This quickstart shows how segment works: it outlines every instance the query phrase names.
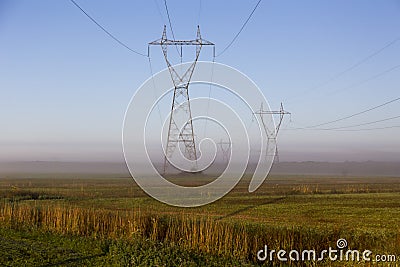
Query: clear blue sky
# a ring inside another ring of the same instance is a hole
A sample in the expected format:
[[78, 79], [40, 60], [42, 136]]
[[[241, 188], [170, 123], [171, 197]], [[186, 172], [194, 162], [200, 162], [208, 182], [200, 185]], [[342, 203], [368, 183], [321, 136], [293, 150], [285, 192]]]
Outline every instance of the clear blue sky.
[[[0, 5], [0, 114], [0, 160], [122, 160], [121, 143], [121, 128], [125, 110], [133, 93], [150, 75], [147, 59], [131, 53], [104, 34], [68, 0], [1, 0]], [[312, 125], [340, 118], [399, 97], [400, 68], [364, 83], [359, 83], [395, 66], [400, 64], [400, 40], [360, 66], [316, 90], [309, 91], [400, 36], [400, 0], [275, 1], [263, 0], [239, 38], [217, 61], [237, 68], [255, 81], [265, 94], [272, 108], [277, 109], [281, 100], [292, 114], [292, 123], [286, 118], [283, 129]], [[400, 160], [400, 127], [391, 129], [353, 132], [294, 130], [282, 130], [279, 139], [281, 160]], [[199, 22], [203, 37], [216, 44], [217, 53], [227, 45], [240, 28], [257, 1], [217, 1], [207, 0], [197, 1], [168, 0], [169, 8], [176, 39], [191, 39]], [[147, 43], [160, 37], [163, 24], [167, 23], [163, 1], [104, 1], [75, 0], [91, 15], [117, 37], [137, 51], [147, 54]], [[400, 101], [385, 107], [326, 127], [337, 127], [364, 123], [400, 115]], [[157, 72], [164, 67], [161, 53], [153, 47], [154, 67]], [[400, 119], [397, 119], [357, 128], [400, 126]], [[210, 52], [204, 52], [201, 60], [212, 60]]]

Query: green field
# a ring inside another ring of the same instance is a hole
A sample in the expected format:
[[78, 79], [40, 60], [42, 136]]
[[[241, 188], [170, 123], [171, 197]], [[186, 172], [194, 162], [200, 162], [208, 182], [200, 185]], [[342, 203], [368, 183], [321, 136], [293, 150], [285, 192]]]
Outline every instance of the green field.
[[[63, 175], [38, 174], [33, 178], [20, 178], [24, 175], [10, 176], [0, 179], [0, 255], [0, 266], [200, 266], [250, 266], [254, 265], [339, 266], [398, 266], [400, 259], [400, 178], [394, 177], [277, 176], [270, 176], [260, 189], [253, 193], [247, 193], [248, 179], [244, 179], [232, 192], [217, 202], [198, 208], [177, 208], [160, 203], [145, 195], [131, 178], [120, 175]], [[283, 263], [277, 260], [261, 262], [257, 260], [256, 253], [266, 245], [271, 249], [302, 250], [335, 248], [338, 238], [345, 238], [348, 243], [347, 249], [370, 250], [376, 255], [395, 255], [397, 261], [389, 263], [340, 261], [290, 261]], [[192, 181], [186, 181], [185, 177], [172, 178], [178, 183], [196, 184], [209, 178], [191, 176]]]

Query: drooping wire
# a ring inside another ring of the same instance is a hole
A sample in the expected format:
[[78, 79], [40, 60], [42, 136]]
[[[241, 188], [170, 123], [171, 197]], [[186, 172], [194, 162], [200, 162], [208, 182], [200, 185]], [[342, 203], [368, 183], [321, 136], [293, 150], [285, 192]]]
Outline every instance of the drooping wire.
[[357, 116], [371, 111], [382, 107], [388, 105], [392, 103], [400, 100], [400, 97], [396, 98], [381, 104], [367, 109], [350, 115], [337, 119], [330, 121], [318, 124], [305, 127], [295, 128], [288, 128], [288, 130], [299, 130], [315, 128], [326, 125], [334, 123], [341, 121]]
[[211, 70], [211, 77], [209, 85], [208, 98], [207, 102], [206, 115], [206, 119], [204, 129], [204, 137], [206, 137], [207, 127], [208, 118], [209, 112], [210, 103], [211, 93], [212, 85], [214, 74], [215, 56], [213, 56], [213, 58]]
[[382, 122], [396, 119], [400, 118], [400, 116], [393, 116], [395, 117], [391, 117], [374, 121], [364, 123], [353, 125], [344, 126], [340, 127], [326, 128], [313, 128], [303, 129], [306, 130], [318, 130], [325, 131], [336, 130], [352, 128], [369, 125], [378, 123]]
[[107, 30], [100, 24], [91, 16], [82, 8], [73, 0], [70, 0], [73, 4], [95, 24], [104, 32], [111, 38], [119, 44], [127, 49], [132, 52], [138, 55], [142, 56], [147, 57], [147, 55], [134, 50], [127, 45], [121, 41]]
[[343, 131], [349, 132], [356, 131], [354, 132], [363, 131], [380, 130], [387, 129], [400, 128], [400, 125], [396, 125], [392, 126], [383, 127], [371, 128], [355, 129], [333, 130], [331, 131], [341, 131], [345, 132]]
[[396, 116], [388, 118], [387, 118], [370, 122], [358, 124], [357, 125], [353, 125], [340, 127], [331, 128], [328, 130], [334, 130], [341, 129], [352, 128], [368, 125], [374, 124], [382, 122], [391, 120], [400, 118], [400, 116]]
[[[156, 99], [155, 99], [157, 102], [157, 90], [156, 85], [154, 79], [154, 74], [152, 65], [150, 56], [149, 55], [148, 59], [150, 70], [151, 76], [153, 87], [153, 92]], [[157, 108], [160, 120], [161, 126], [162, 128], [163, 126], [163, 122], [161, 113], [159, 105], [159, 103], [156, 103]]]
[[[164, 4], [168, 20], [170, 29], [172, 34], [173, 39], [174, 41], [176, 40], [173, 29], [170, 17], [169, 11], [168, 9], [167, 0], [164, 0]], [[179, 50], [176, 44], [175, 46], [177, 51], [180, 57], [182, 57], [182, 55]]]
[[[396, 125], [392, 126], [378, 127], [373, 128], [369, 128], [353, 129], [307, 129], [310, 130], [323, 131], [327, 131], [342, 132], [356, 132], [363, 131], [380, 130], [387, 129], [400, 128], [400, 125]], [[292, 130], [289, 128], [285, 128], [287, 129], [282, 129], [285, 130]]]
[[300, 97], [302, 97], [308, 93], [319, 89], [324, 87], [331, 82], [336, 80], [341, 77], [345, 74], [355, 69], [381, 53], [385, 50], [393, 45], [399, 41], [400, 41], [400, 37], [398, 37], [387, 43], [382, 47], [370, 54], [364, 57], [353, 64], [347, 68], [335, 74], [331, 77], [316, 86], [304, 91], [301, 93], [287, 99], [288, 100], [294, 99]]
[[202, 0], [199, 0], [199, 7], [198, 14], [197, 25], [200, 25], [201, 12], [202, 8]]
[[254, 13], [258, 7], [262, 0], [259, 0], [246, 20], [238, 32], [227, 46], [223, 49], [221, 53], [217, 54], [216, 58], [217, 57], [221, 56], [226, 50], [230, 48], [230, 47], [235, 41], [243, 30], [247, 24], [250, 20]]
[[154, 0], [155, 5], [158, 13], [162, 22], [162, 24], [166, 25], [165, 24], [165, 20], [164, 16], [163, 16], [157, 0]]
[[361, 85], [383, 76], [399, 68], [400, 68], [400, 64], [399, 64], [383, 71], [368, 78], [356, 83], [349, 86], [345, 87], [344, 88], [332, 91], [331, 94], [333, 94], [341, 91], [350, 89]]
[[173, 38], [173, 40], [176, 40], [175, 37], [171, 21], [168, 8], [167, 2], [168, 1], [164, 0], [164, 4], [166, 11], [167, 15], [170, 28]]
[[[400, 64], [390, 68], [386, 70], [368, 78], [358, 82], [351, 85], [331, 92], [331, 94], [337, 93], [337, 92], [350, 89], [359, 86], [372, 80], [376, 79], [385, 75], [395, 70], [400, 68]], [[328, 122], [321, 124], [303, 127], [293, 128], [286, 128], [286, 130], [303, 130], [312, 129], [321, 126], [333, 123], [349, 118], [362, 114], [366, 112], [369, 112], [370, 110], [366, 110], [365, 112], [362, 112], [358, 114], [354, 114], [351, 116]], [[389, 101], [389, 102], [378, 106], [371, 109], [372, 110], [393, 102], [398, 100], [400, 99], [394, 99], [393, 101]]]

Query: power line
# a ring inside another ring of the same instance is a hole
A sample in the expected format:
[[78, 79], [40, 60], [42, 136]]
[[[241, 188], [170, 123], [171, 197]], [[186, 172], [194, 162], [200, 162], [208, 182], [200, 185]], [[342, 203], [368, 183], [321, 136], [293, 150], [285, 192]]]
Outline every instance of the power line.
[[336, 130], [340, 129], [353, 128], [362, 126], [369, 125], [382, 122], [391, 120], [400, 118], [400, 116], [395, 116], [393, 117], [387, 118], [370, 122], [358, 124], [357, 125], [353, 125], [338, 127], [332, 128], [320, 129], [323, 130]]
[[201, 12], [202, 8], [202, 0], [199, 0], [199, 4], [198, 19], [198, 23], [196, 24], [200, 25]]
[[[376, 130], [391, 129], [396, 128], [400, 128], [400, 125], [396, 125], [392, 126], [388, 126], [382, 127], [371, 128], [353, 129], [318, 129], [304, 129], [307, 130], [313, 130], [328, 131], [345, 132], [352, 132], [365, 131]], [[289, 128], [287, 129], [283, 129], [286, 130], [293, 130]]]
[[209, 84], [209, 89], [208, 93], [207, 106], [206, 111], [207, 109], [206, 116], [207, 117], [206, 119], [204, 129], [204, 136], [206, 136], [207, 128], [208, 117], [209, 113], [210, 103], [211, 93], [212, 85], [214, 74], [215, 56], [213, 58], [211, 70], [211, 82]]
[[392, 100], [391, 100], [379, 105], [373, 107], [351, 115], [344, 117], [331, 121], [308, 127], [309, 128], [313, 128], [329, 124], [344, 120], [360, 115], [368, 112], [374, 110], [392, 103], [396, 101], [400, 100], [400, 97], [397, 98]]
[[258, 7], [262, 0], [259, 0], [255, 6], [245, 22], [242, 26], [239, 31], [234, 37], [230, 43], [224, 48], [222, 52], [217, 55], [216, 57], [220, 56], [233, 44], [243, 30], [247, 24]]
[[154, 74], [152, 65], [150, 56], [149, 55], [148, 59], [150, 70], [152, 83], [153, 85], [153, 92], [155, 97], [156, 103], [157, 108], [160, 121], [161, 125], [162, 128], [163, 126], [163, 122], [161, 112], [158, 101], [157, 96], [157, 90], [154, 78]]
[[391, 129], [396, 128], [400, 128], [400, 125], [397, 125], [393, 126], [381, 127], [373, 128], [369, 128], [359, 129], [355, 129], [339, 130], [331, 130], [334, 131], [344, 131], [348, 132], [353, 131], [365, 131], [376, 130]]
[[[301, 130], [318, 130], [325, 131], [336, 130], [352, 128], [368, 125], [374, 124], [382, 122], [396, 119], [400, 118], [400, 116], [393, 116], [395, 117], [391, 117], [379, 120], [369, 122], [353, 125], [344, 126], [340, 127], [326, 128], [306, 128]], [[292, 129], [296, 129], [300, 130], [300, 128], [294, 128]]]
[[326, 125], [334, 123], [351, 118], [362, 114], [366, 113], [384, 106], [388, 105], [392, 103], [400, 100], [400, 97], [393, 99], [384, 103], [373, 107], [356, 113], [350, 115], [334, 120], [322, 123], [315, 125], [305, 127], [295, 128], [291, 128], [291, 130], [295, 130], [306, 129], [315, 128]]
[[307, 90], [302, 92], [302, 93], [297, 95], [290, 98], [289, 99], [297, 98], [298, 97], [303, 96], [307, 93], [317, 90], [325, 86], [331, 82], [341, 77], [345, 74], [355, 69], [361, 65], [368, 61], [372, 58], [378, 55], [391, 46], [400, 41], [400, 37], [397, 37], [391, 41], [386, 44], [382, 47], [370, 54], [361, 59], [349, 67], [340, 72], [339, 72], [326, 80], [318, 85]]
[[163, 24], [165, 25], [164, 21], [165, 23], [164, 17], [161, 12], [161, 10], [158, 4], [158, 1], [156, 0], [154, 0], [155, 5], [157, 9], [159, 15], [161, 19], [162, 23]]
[[330, 80], [339, 78], [339, 77], [352, 70], [356, 68], [366, 62], [370, 59], [376, 56], [382, 52], [387, 48], [391, 46], [400, 40], [400, 37], [397, 38], [391, 41], [371, 54], [369, 55], [368, 55], [354, 64], [348, 68], [340, 72], [333, 76]]
[[341, 89], [336, 90], [331, 92], [331, 94], [337, 93], [337, 92], [350, 89], [356, 87], [373, 80], [383, 76], [399, 68], [400, 68], [400, 64], [395, 66], [394, 66], [379, 73], [373, 76], [359, 82], [343, 88]]
[[[169, 24], [169, 25], [172, 35], [174, 41], [176, 40], [173, 29], [169, 13], [167, 2], [167, 0], [164, 0], [164, 4], [166, 11]], [[180, 57], [182, 57], [182, 55], [179, 51], [177, 46], [175, 45], [177, 51]]]
[[100, 24], [91, 16], [82, 8], [73, 0], [69, 0], [83, 13], [94, 23], [104, 32], [115, 41], [130, 51], [138, 55], [142, 56], [147, 57], [147, 55], [139, 52], [132, 49], [127, 45], [121, 41], [112, 34], [107, 30]]
[[170, 28], [173, 38], [174, 42], [176, 40], [175, 37], [171, 21], [168, 8], [167, 2], [168, 1], [164, 0], [164, 3], [168, 19]]

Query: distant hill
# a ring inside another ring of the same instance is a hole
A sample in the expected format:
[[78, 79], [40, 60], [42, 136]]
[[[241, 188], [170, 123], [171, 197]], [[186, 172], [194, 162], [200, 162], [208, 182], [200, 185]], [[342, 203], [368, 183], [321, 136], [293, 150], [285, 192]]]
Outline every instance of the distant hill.
[[[282, 175], [328, 175], [351, 176], [400, 176], [400, 162], [376, 162], [372, 161], [362, 162], [314, 162], [309, 161], [305, 162], [285, 162], [275, 163], [272, 168], [271, 174]], [[20, 174], [25, 177], [37, 177], [32, 174], [99, 174], [108, 175], [117, 174], [120, 176], [130, 176], [125, 163], [111, 162], [60, 162], [38, 161], [32, 162], [0, 162], [0, 178], [4, 177], [8, 177], [12, 174]], [[222, 165], [214, 166], [207, 171], [209, 173], [217, 172], [223, 169]], [[250, 164], [246, 172], [250, 172], [255, 169], [255, 164]]]
[[329, 175], [352, 176], [400, 176], [400, 162], [380, 162], [369, 161], [365, 162], [283, 162], [274, 164], [270, 174], [293, 174], [316, 175]]
[[33, 174], [98, 174], [109, 175], [113, 174], [124, 175], [129, 176], [129, 172], [127, 168], [125, 163], [107, 162], [75, 162], [41, 161], [34, 161], [30, 162], [0, 162], [0, 177], [10, 176], [15, 177], [15, 174], [22, 174], [19, 176], [28, 177], [36, 177], [38, 176]]

